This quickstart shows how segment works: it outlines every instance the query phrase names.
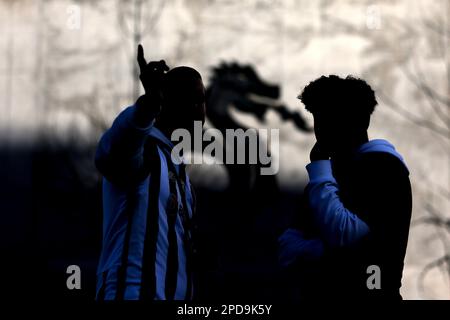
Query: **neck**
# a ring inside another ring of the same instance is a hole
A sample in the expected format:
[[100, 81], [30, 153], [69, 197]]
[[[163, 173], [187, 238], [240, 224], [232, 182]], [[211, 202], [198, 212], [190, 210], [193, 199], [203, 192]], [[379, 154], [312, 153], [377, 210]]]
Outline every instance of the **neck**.
[[155, 122], [154, 126], [163, 133], [166, 138], [170, 140], [172, 135], [173, 129], [166, 125], [161, 121], [160, 122], [158, 118]]
[[332, 153], [332, 158], [338, 159], [341, 158], [346, 158], [350, 156], [363, 144], [369, 141], [367, 131], [362, 134], [353, 136], [350, 138], [345, 140], [345, 144], [344, 142], [336, 151]]

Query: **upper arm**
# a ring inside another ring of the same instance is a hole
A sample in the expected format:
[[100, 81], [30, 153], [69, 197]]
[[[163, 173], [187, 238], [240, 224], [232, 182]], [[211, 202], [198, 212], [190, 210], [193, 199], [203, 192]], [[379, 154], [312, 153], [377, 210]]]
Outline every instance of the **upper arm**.
[[132, 120], [132, 116], [134, 111], [134, 105], [122, 111], [114, 121], [111, 127], [102, 136], [98, 144], [95, 157], [95, 164], [100, 173], [110, 181], [117, 184], [126, 184], [135, 182], [141, 180], [144, 167], [144, 148], [151, 126], [144, 128], [140, 128], [135, 125]]

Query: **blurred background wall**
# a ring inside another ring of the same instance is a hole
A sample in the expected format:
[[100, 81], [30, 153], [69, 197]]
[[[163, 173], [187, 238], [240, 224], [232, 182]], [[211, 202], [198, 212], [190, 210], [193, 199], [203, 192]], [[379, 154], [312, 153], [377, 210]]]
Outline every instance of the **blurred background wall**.
[[[100, 180], [93, 163], [95, 144], [120, 110], [133, 103], [141, 91], [135, 61], [137, 43], [143, 43], [147, 59], [165, 59], [169, 66], [188, 65], [199, 70], [208, 86], [213, 68], [225, 61], [252, 65], [262, 78], [281, 87], [280, 100], [293, 112], [298, 112], [312, 125], [312, 120], [296, 97], [308, 82], [324, 74], [354, 75], [365, 79], [375, 88], [379, 102], [369, 133], [370, 138], [385, 138], [392, 142], [404, 156], [410, 168], [414, 197], [414, 210], [403, 280], [402, 295], [408, 299], [450, 299], [450, 293], [450, 157], [450, 22], [450, 3], [446, 0], [332, 1], [272, 0], [224, 0], [80, 1], [50, 0], [1, 0], [0, 8], [0, 175], [2, 179], [0, 209], [0, 245], [5, 254], [3, 280], [15, 285], [8, 272], [26, 273], [37, 281], [35, 290], [54, 282], [50, 289], [54, 295], [65, 286], [65, 266], [76, 263], [86, 270], [86, 286], [92, 293], [101, 234]], [[285, 121], [271, 109], [262, 120], [229, 106], [233, 119], [248, 127], [280, 128], [280, 151], [274, 155], [280, 159], [280, 171], [276, 178], [281, 190], [300, 193], [306, 180], [305, 166], [314, 140], [313, 134], [298, 130], [291, 121]], [[201, 189], [223, 189], [227, 182], [223, 169], [191, 167], [192, 181]]]

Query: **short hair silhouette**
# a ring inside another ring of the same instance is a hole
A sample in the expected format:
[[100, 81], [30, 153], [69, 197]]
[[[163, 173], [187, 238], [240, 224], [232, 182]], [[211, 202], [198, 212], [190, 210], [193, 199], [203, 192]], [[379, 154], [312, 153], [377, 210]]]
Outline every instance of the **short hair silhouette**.
[[298, 97], [303, 103], [308, 111], [314, 114], [317, 112], [331, 114], [341, 118], [349, 118], [353, 119], [362, 117], [366, 118], [372, 114], [377, 104], [374, 91], [364, 80], [350, 76], [342, 78], [336, 75], [330, 75], [328, 76], [323, 76], [309, 83]]
[[196, 86], [199, 82], [199, 80], [202, 80], [200, 73], [191, 67], [183, 66], [172, 68], [163, 78], [162, 88], [163, 96], [173, 99], [187, 98], [185, 96], [192, 92], [192, 88]]
[[[187, 126], [191, 127], [194, 121], [205, 121], [205, 88], [200, 73], [191, 67], [181, 66], [172, 69], [165, 74], [162, 80], [161, 89], [163, 99], [161, 111], [157, 119], [157, 123], [160, 128], [184, 128]], [[169, 137], [172, 134], [168, 133]]]

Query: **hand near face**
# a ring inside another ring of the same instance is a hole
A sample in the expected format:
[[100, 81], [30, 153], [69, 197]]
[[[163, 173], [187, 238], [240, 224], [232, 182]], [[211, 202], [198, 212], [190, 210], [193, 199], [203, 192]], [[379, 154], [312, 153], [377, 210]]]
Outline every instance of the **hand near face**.
[[312, 149], [310, 153], [310, 160], [312, 161], [325, 160], [329, 160], [330, 158], [330, 153], [324, 146], [324, 145], [318, 142], [316, 142]]

